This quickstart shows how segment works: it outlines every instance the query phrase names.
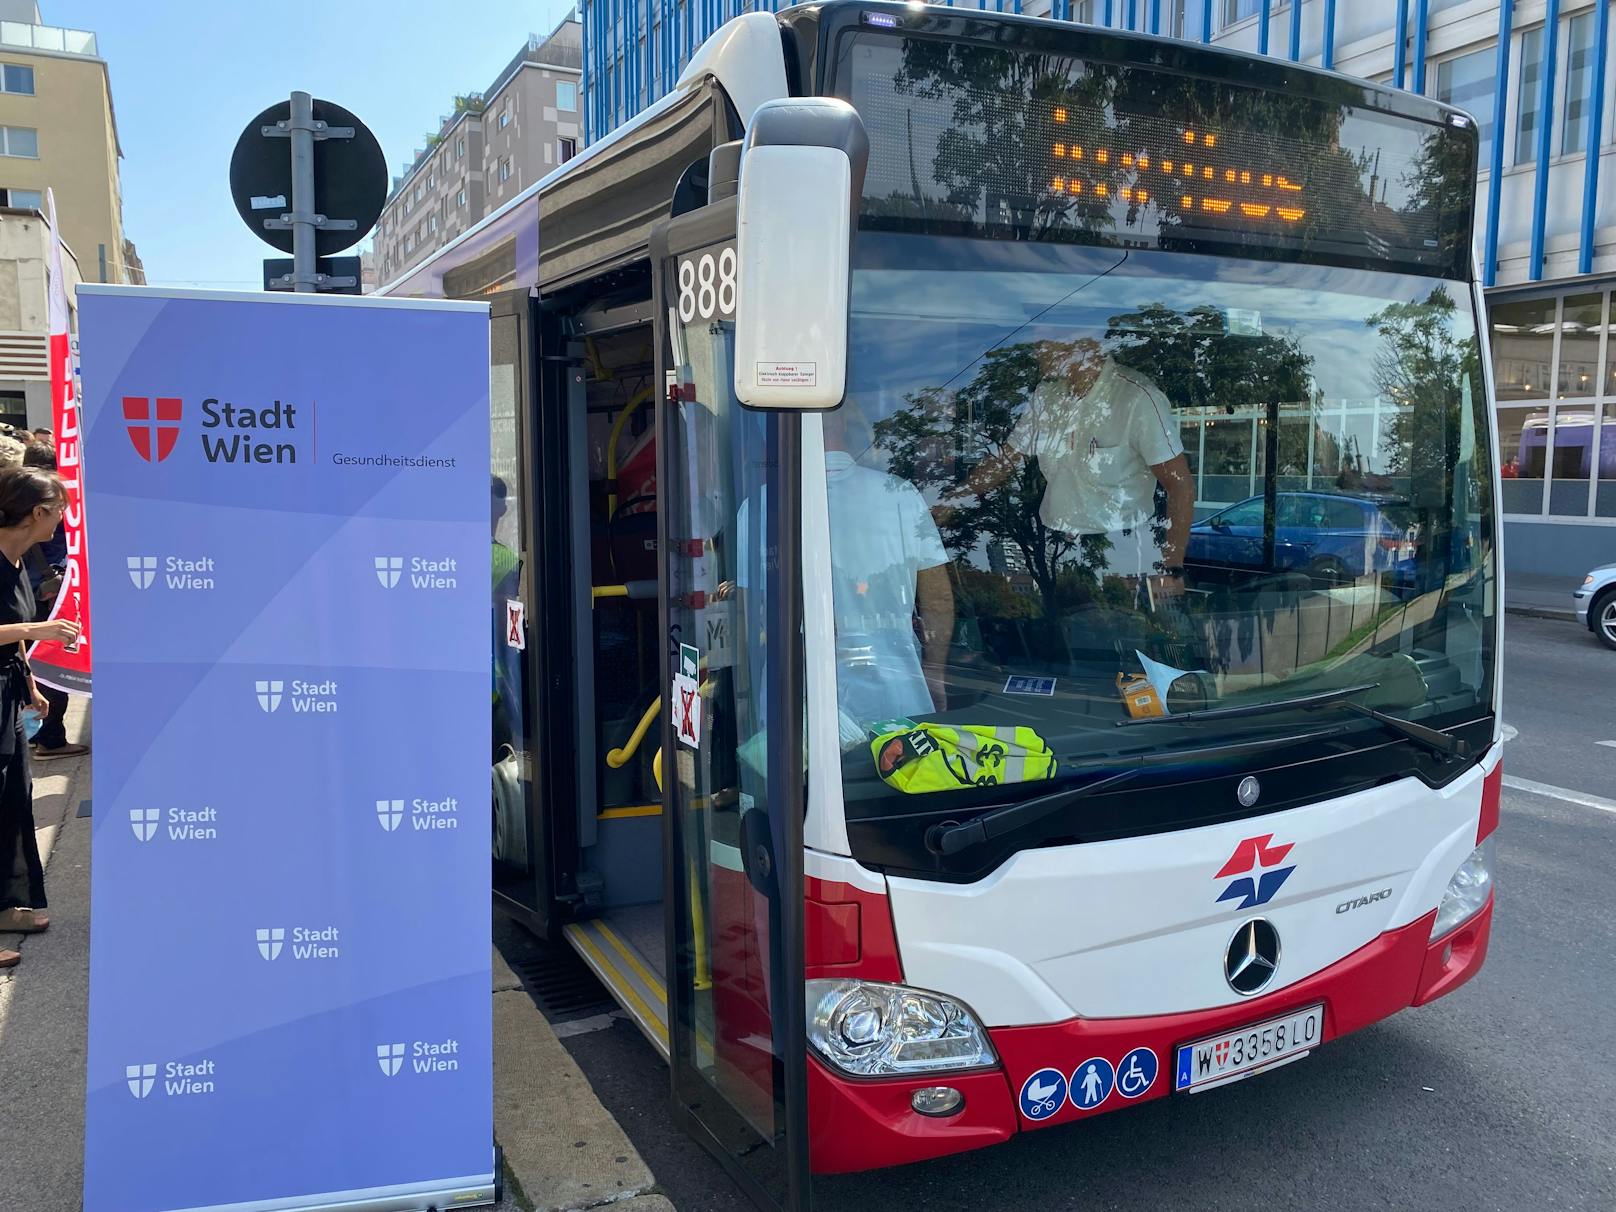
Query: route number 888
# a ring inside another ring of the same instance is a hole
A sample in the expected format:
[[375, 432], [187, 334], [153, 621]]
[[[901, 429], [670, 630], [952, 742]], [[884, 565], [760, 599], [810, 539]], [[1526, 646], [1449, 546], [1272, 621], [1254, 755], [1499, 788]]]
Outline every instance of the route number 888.
[[699, 316], [703, 320], [734, 317], [738, 285], [736, 253], [734, 247], [725, 247], [716, 254], [707, 252], [695, 257], [679, 259], [677, 272], [678, 290], [678, 315], [682, 323], [690, 323]]

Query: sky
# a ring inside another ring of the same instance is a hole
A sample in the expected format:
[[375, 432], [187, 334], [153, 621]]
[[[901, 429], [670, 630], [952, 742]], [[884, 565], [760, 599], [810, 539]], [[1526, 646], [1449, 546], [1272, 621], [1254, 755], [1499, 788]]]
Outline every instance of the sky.
[[372, 129], [383, 148], [390, 176], [398, 174], [452, 106], [454, 96], [487, 88], [532, 33], [546, 35], [572, 7], [568, 0], [483, 0], [465, 5], [434, 0], [282, 0], [269, 4], [231, 0], [39, 0], [44, 23], [95, 32], [109, 71], [121, 147], [125, 235], [134, 241], [151, 284], [259, 290], [264, 257], [282, 256], [247, 230], [230, 197], [227, 169], [236, 141], [250, 119], [298, 87], [350, 110]]

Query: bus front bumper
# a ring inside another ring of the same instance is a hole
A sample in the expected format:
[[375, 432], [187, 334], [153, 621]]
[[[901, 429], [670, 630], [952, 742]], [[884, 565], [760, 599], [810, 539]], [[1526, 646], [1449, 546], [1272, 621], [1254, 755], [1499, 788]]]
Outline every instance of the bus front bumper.
[[[990, 1028], [989, 1033], [1001, 1059], [1001, 1069], [914, 1079], [853, 1080], [835, 1073], [811, 1053], [809, 1064], [810, 1162], [815, 1173], [844, 1173], [915, 1162], [1006, 1141], [1017, 1132], [1070, 1122], [1165, 1096], [1172, 1090], [1176, 1047], [1320, 1003], [1325, 1006], [1322, 1042], [1326, 1043], [1412, 1006], [1421, 1006], [1456, 989], [1479, 971], [1487, 953], [1494, 902], [1491, 897], [1478, 913], [1442, 939], [1430, 940], [1435, 911], [1406, 926], [1386, 933], [1335, 964], [1279, 991], [1215, 1009], [1163, 1016], [1098, 1020], [1075, 1019], [1037, 1026]], [[1087, 1060], [1102, 1056], [1114, 1067], [1139, 1048], [1148, 1048], [1156, 1058], [1155, 1080], [1141, 1095], [1127, 1099], [1114, 1089], [1094, 1108], [1079, 1110], [1069, 1098], [1047, 1118], [1031, 1120], [1019, 1111], [1019, 1093], [1030, 1077], [1048, 1068], [1068, 1076]], [[914, 1091], [940, 1085], [956, 1088], [965, 1098], [959, 1112], [937, 1119], [912, 1110]]]

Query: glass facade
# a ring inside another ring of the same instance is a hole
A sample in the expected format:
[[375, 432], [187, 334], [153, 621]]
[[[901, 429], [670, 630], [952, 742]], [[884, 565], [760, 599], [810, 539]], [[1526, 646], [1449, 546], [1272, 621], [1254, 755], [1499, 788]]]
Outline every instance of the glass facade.
[[1499, 421], [1499, 445], [1504, 516], [1579, 519], [1616, 517], [1616, 342], [1611, 342], [1611, 290], [1602, 288], [1526, 299], [1504, 299], [1489, 304], [1489, 321]]

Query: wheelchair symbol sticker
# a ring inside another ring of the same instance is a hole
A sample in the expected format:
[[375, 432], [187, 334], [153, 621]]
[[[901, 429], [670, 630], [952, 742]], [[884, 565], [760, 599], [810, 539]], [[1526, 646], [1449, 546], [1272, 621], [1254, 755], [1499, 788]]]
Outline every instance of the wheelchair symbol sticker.
[[1117, 1067], [1116, 1089], [1126, 1098], [1139, 1098], [1153, 1086], [1158, 1074], [1158, 1061], [1153, 1051], [1147, 1047], [1138, 1047], [1126, 1054]]
[[1032, 1074], [1023, 1085], [1020, 1095], [1020, 1109], [1029, 1120], [1041, 1120], [1049, 1117], [1061, 1108], [1067, 1097], [1067, 1079], [1056, 1069], [1044, 1068]]

